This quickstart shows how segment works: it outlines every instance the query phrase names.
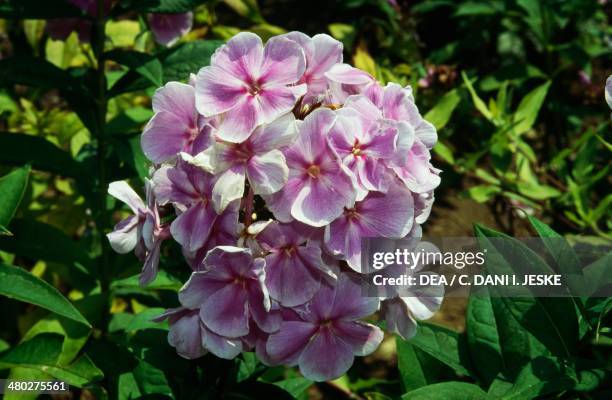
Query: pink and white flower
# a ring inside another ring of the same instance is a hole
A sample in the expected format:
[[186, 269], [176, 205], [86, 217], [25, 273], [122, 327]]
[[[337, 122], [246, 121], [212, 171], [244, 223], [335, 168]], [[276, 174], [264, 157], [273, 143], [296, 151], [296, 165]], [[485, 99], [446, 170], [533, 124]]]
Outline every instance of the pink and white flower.
[[270, 39], [264, 48], [260, 37], [252, 33], [240, 32], [215, 52], [211, 59], [211, 65], [203, 68], [198, 73], [196, 83], [196, 106], [199, 112], [206, 117], [222, 115], [217, 134], [220, 139], [230, 142], [239, 143], [249, 137], [255, 127], [264, 123], [270, 123], [280, 116], [292, 110], [298, 98], [306, 93], [306, 85], [297, 83], [304, 74], [306, 63], [303, 51], [297, 43], [286, 38], [278, 37]]
[[159, 13], [149, 14], [147, 19], [155, 40], [158, 43], [165, 46], [171, 46], [188, 33], [192, 29], [193, 23], [193, 13], [190, 12], [183, 13], [167, 14]]

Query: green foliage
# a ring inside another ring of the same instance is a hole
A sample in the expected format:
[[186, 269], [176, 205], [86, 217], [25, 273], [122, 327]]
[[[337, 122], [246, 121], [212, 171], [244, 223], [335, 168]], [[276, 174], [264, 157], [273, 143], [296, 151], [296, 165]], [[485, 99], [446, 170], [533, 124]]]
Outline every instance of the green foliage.
[[[391, 81], [411, 86], [424, 117], [438, 129], [439, 141], [433, 149], [433, 166], [443, 169], [443, 188], [435, 193], [439, 203], [453, 206], [456, 192], [463, 191], [471, 200], [488, 205], [504, 233], [515, 234], [529, 228], [540, 236], [548, 254], [541, 258], [515, 239], [500, 249], [494, 239], [503, 233], [478, 225], [474, 228], [481, 246], [488, 250], [487, 269], [509, 272], [511, 258], [524, 269], [545, 273], [557, 271], [577, 278], [569, 282], [569, 290], [612, 284], [611, 252], [582, 269], [572, 245], [558, 239], [577, 233], [608, 239], [612, 236], [612, 196], [610, 192], [610, 118], [601, 91], [609, 66], [609, 15], [597, 0], [419, 1], [349, 0], [313, 5], [309, 2], [269, 3], [253, 0], [119, 0], [104, 19], [88, 16], [65, 0], [8, 0], [0, 3], [0, 52], [0, 285], [2, 324], [0, 331], [0, 377], [21, 380], [62, 379], [83, 390], [82, 396], [116, 399], [152, 398], [307, 399], [310, 395], [375, 399], [465, 399], [608, 398], [610, 393], [610, 299], [596, 297], [537, 299], [528, 294], [504, 299], [492, 293], [471, 294], [467, 306], [464, 331], [458, 332], [431, 322], [419, 323], [415, 337], [407, 341], [397, 338], [397, 373], [392, 350], [382, 349], [372, 359], [359, 363], [337, 382], [316, 384], [301, 377], [295, 368], [267, 367], [251, 352], [229, 362], [210, 355], [192, 361], [181, 358], [167, 343], [168, 323], [151, 322], [167, 308], [177, 307], [176, 292], [185, 281], [184, 270], [176, 265], [178, 249], [164, 246], [161, 272], [147, 288], [140, 287], [137, 277], [142, 265], [135, 257], [111, 255], [105, 236], [125, 210], [106, 195], [108, 181], [126, 179], [141, 188], [150, 166], [140, 147], [140, 132], [152, 115], [150, 103], [154, 89], [170, 81], [184, 81], [204, 66], [223, 41], [245, 29], [264, 38], [294, 30], [330, 34], [344, 44], [344, 60], [366, 70], [383, 84]], [[149, 13], [180, 13], [193, 11], [196, 27], [177, 45], [167, 48], [154, 44], [146, 22]], [[78, 17], [92, 25], [87, 44], [75, 32], [64, 41], [51, 40], [45, 30], [46, 19]]]
[[[416, 336], [408, 341], [397, 339], [400, 376], [407, 392], [402, 398], [428, 398], [477, 399], [481, 398], [522, 399], [586, 390], [595, 390], [600, 386], [606, 359], [596, 356], [588, 361], [583, 358], [586, 354], [584, 346], [589, 346], [590, 341], [607, 330], [598, 325], [589, 325], [587, 334], [579, 338], [579, 318], [598, 318], [596, 308], [586, 310], [576, 306], [574, 300], [582, 306], [584, 299], [567, 297], [559, 298], [537, 298], [524, 294], [520, 297], [497, 297], [491, 287], [488, 292], [480, 291], [470, 294], [466, 322], [466, 332], [460, 334], [434, 325], [420, 324]], [[504, 235], [496, 231], [477, 225], [475, 231], [482, 249], [486, 249], [486, 269], [497, 273], [523, 267], [532, 273], [550, 272], [553, 268], [519, 241], [508, 237], [503, 243], [493, 240]], [[558, 234], [540, 221], [531, 217], [531, 222], [544, 240], [552, 254], [564, 254], [565, 258], [552, 258], [558, 266], [565, 263], [564, 270], [569, 270], [576, 257], [574, 250], [551, 240], [546, 243], [546, 238], [559, 238]], [[452, 382], [452, 376], [441, 374], [431, 360], [424, 359], [416, 350], [421, 350], [434, 360], [452, 368], [458, 378], [471, 378], [476, 383]], [[603, 263], [609, 265], [609, 252], [593, 267], [603, 272]], [[591, 299], [599, 304], [606, 303], [605, 299]], [[602, 283], [612, 282], [608, 275]], [[508, 259], [516, 263], [510, 268]]]
[[90, 327], [89, 323], [81, 314], [57, 289], [45, 282], [20, 268], [4, 264], [0, 264], [0, 294], [12, 298], [34, 304], [49, 310], [57, 314], [78, 322]]

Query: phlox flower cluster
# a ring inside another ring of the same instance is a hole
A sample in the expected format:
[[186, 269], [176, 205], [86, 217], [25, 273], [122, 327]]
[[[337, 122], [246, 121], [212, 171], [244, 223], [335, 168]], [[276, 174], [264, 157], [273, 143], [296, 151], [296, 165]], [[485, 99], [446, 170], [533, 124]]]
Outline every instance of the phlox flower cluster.
[[296, 31], [269, 39], [265, 45], [257, 35], [244, 32], [234, 37], [212, 55], [211, 64], [190, 77], [188, 83], [170, 82], [156, 92], [153, 99], [154, 115], [142, 132], [142, 149], [153, 164], [151, 178], [146, 183], [146, 203], [124, 181], [111, 184], [109, 193], [130, 206], [134, 214], [118, 224], [108, 236], [113, 248], [122, 254], [134, 250], [144, 263], [141, 282], [144, 286], [156, 277], [162, 242], [169, 239], [177, 241], [193, 273], [178, 294], [181, 307], [167, 311], [159, 320], [167, 319], [170, 325], [169, 342], [183, 358], [195, 359], [209, 352], [229, 360], [244, 351], [255, 351], [261, 361], [269, 365], [297, 366], [305, 377], [317, 381], [334, 379], [347, 371], [356, 357], [371, 354], [384, 337], [380, 328], [363, 320], [381, 310], [388, 330], [409, 339], [415, 332], [417, 319], [428, 319], [439, 306], [442, 296], [369, 298], [361, 294], [361, 237], [420, 237], [420, 225], [427, 220], [434, 199], [433, 192], [440, 182], [439, 171], [430, 164], [430, 151], [438, 139], [434, 127], [420, 116], [410, 88], [391, 83], [383, 87], [370, 75], [343, 62], [341, 43], [326, 35], [307, 36]]

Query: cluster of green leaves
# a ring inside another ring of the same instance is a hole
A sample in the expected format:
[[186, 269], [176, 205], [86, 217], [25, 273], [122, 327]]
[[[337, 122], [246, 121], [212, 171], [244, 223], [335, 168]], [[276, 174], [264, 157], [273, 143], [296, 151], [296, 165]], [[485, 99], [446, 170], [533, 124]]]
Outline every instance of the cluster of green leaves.
[[[539, 298], [527, 296], [512, 298], [497, 296], [491, 292], [470, 294], [467, 312], [465, 333], [459, 333], [431, 324], [420, 324], [417, 335], [409, 341], [397, 340], [400, 376], [406, 392], [402, 399], [524, 399], [563, 396], [570, 398], [606, 398], [611, 395], [610, 372], [607, 366], [609, 358], [610, 329], [601, 324], [608, 318], [612, 303], [611, 298]], [[530, 222], [548, 248], [553, 264], [549, 265], [523, 243], [493, 230], [477, 225], [475, 229], [481, 248], [487, 251], [486, 266], [492, 270], [512, 272], [507, 255], [516, 263], [516, 255], [522, 255], [521, 263], [535, 271], [546, 273], [573, 271], [586, 277], [597, 276], [599, 282], [612, 283], [609, 267], [612, 257], [611, 252], [578, 272], [577, 257], [557, 233], [538, 220], [531, 218]], [[507, 241], [502, 250], [496, 241], [490, 238], [504, 237]]]

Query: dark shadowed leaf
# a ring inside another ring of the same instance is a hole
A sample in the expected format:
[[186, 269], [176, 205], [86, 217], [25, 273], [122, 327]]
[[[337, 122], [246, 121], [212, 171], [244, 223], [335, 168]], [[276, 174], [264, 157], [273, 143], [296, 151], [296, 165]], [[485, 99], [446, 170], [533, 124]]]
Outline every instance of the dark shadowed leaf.
[[466, 321], [466, 335], [471, 359], [478, 375], [484, 386], [488, 386], [500, 371], [504, 370], [504, 362], [501, 350], [500, 339], [497, 330], [497, 324], [490, 297], [483, 293], [470, 296], [468, 305]]
[[400, 373], [400, 377], [405, 391], [409, 391], [438, 382], [446, 377], [453, 376], [454, 372], [449, 367], [418, 348], [412, 345], [410, 340], [406, 341], [397, 336], [396, 341], [398, 360], [398, 368]]
[[8, 226], [14, 215], [21, 201], [26, 189], [30, 171], [30, 167], [26, 166], [15, 170], [8, 174], [0, 178], [0, 226]]
[[476, 385], [463, 382], [444, 382], [426, 386], [409, 392], [401, 396], [403, 400], [479, 400], [486, 398], [486, 394], [481, 388]]
[[0, 5], [0, 18], [29, 19], [44, 19], [70, 17], [77, 17], [83, 15], [82, 11], [67, 1], [61, 0], [5, 0]]
[[135, 51], [127, 50], [122, 50], [116, 49], [105, 54], [106, 58], [107, 58], [125, 66], [141, 75], [141, 76], [150, 81], [153, 85], [160, 86], [162, 85], [163, 72], [161, 62], [157, 58], [152, 55]]
[[469, 361], [465, 337], [451, 330], [436, 325], [425, 323], [420, 323], [417, 330], [417, 334], [409, 341], [412, 345], [452, 368], [458, 373], [462, 375], [470, 376]]
[[0, 146], [3, 150], [0, 154], [0, 163], [11, 165], [22, 165], [28, 163], [35, 169], [51, 172], [64, 176], [73, 177], [78, 177], [82, 176], [84, 172], [81, 165], [71, 157], [69, 153], [59, 148], [55, 145], [41, 137], [23, 134], [0, 132]]

